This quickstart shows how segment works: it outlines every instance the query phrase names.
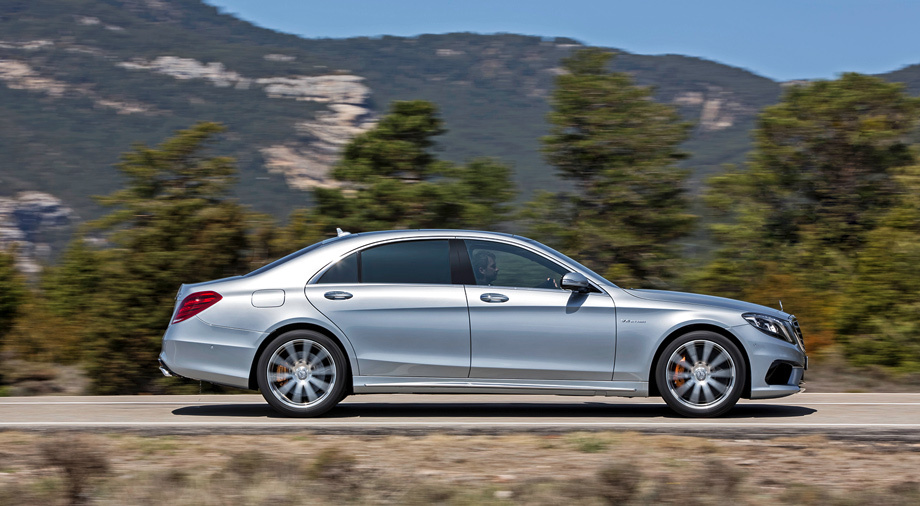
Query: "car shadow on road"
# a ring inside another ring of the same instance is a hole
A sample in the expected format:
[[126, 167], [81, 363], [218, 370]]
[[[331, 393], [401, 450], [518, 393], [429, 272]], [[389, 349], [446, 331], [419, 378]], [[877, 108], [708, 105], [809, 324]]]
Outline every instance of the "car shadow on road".
[[[597, 402], [575, 403], [571, 404], [553, 403], [363, 403], [358, 401], [342, 403], [320, 418], [327, 419], [396, 418], [424, 419], [429, 418], [515, 418], [519, 419], [538, 418], [570, 419], [574, 421], [589, 418], [621, 419], [638, 418], [680, 418], [663, 403], [624, 404]], [[178, 408], [172, 411], [173, 415], [186, 416], [254, 418], [285, 418], [266, 404], [210, 404]], [[800, 406], [767, 404], [739, 404], [721, 419], [754, 419], [801, 417], [816, 413], [815, 409]]]
[[188, 416], [217, 417], [258, 418], [287, 418], [272, 408], [267, 404], [213, 404], [181, 407], [172, 411], [173, 415]]

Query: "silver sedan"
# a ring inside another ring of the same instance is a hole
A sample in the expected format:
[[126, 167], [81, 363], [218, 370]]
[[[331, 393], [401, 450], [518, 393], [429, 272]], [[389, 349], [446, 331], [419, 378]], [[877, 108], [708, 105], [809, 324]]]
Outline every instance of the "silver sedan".
[[684, 416], [717, 416], [730, 410], [740, 398], [775, 398], [797, 393], [808, 361], [796, 317], [772, 308], [719, 297], [665, 291], [622, 289], [567, 256], [535, 241], [507, 234], [450, 230], [405, 230], [341, 235], [310, 246], [243, 276], [181, 286], [171, 322], [163, 338], [160, 367], [164, 374], [259, 391], [276, 410], [289, 416], [317, 416], [329, 410], [347, 395], [366, 393], [502, 393], [618, 396], [661, 396], [674, 411]]

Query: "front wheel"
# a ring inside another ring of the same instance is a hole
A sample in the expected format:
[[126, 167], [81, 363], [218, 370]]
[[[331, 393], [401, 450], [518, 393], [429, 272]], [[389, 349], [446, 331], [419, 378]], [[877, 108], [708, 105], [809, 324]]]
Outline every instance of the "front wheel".
[[656, 366], [656, 380], [660, 394], [671, 409], [681, 415], [691, 417], [716, 417], [730, 410], [740, 398], [746, 377], [746, 367], [740, 350], [731, 340], [717, 333], [706, 331], [694, 331], [679, 337], [667, 346], [661, 355]]
[[294, 330], [280, 335], [271, 341], [260, 357], [257, 367], [257, 381], [262, 395], [273, 408], [286, 416], [307, 417], [319, 416], [334, 407], [344, 396], [348, 376], [346, 358], [337, 343], [321, 333], [307, 330]]

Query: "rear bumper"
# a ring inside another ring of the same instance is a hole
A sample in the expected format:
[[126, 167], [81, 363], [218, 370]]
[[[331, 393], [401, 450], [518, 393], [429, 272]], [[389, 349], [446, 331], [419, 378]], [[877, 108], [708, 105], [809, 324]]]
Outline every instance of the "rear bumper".
[[160, 369], [165, 375], [197, 380], [239, 388], [248, 389], [250, 372], [258, 346], [264, 333], [210, 325], [196, 317], [177, 324], [170, 325], [163, 337], [161, 353], [159, 357]]
[[165, 377], [173, 377], [182, 378], [182, 377], [170, 369], [164, 362], [161, 356], [158, 360], [159, 365], [159, 369]]

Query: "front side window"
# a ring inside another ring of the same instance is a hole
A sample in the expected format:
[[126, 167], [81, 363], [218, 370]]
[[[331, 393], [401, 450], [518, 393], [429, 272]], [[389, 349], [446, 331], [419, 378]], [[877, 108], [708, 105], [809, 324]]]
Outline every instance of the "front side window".
[[559, 288], [561, 279], [569, 270], [541, 256], [519, 247], [487, 241], [466, 240], [466, 244], [477, 285], [501, 286], [529, 288]]

